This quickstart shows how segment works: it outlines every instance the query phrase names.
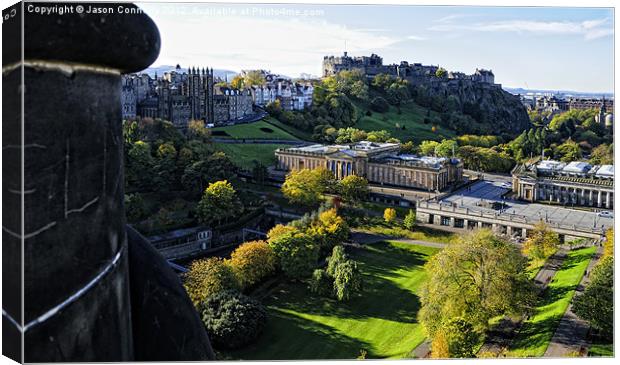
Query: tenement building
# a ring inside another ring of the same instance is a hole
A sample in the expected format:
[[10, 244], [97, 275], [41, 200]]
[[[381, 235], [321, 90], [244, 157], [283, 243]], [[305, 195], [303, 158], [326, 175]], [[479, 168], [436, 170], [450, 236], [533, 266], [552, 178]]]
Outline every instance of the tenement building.
[[460, 160], [453, 158], [418, 156], [399, 153], [401, 146], [397, 143], [377, 143], [366, 141], [362, 141], [357, 143], [345, 145], [324, 145], [318, 144], [309, 146], [280, 149], [276, 150], [277, 164], [278, 169], [287, 171], [305, 169], [325, 168], [333, 172], [337, 179], [342, 179], [347, 176], [354, 175], [363, 177], [373, 184], [422, 189], [430, 191], [440, 191], [461, 180], [464, 166]]
[[513, 190], [518, 198], [532, 202], [537, 201], [548, 201], [568, 205], [584, 206], [613, 209], [614, 195], [614, 165], [597, 165], [593, 166], [586, 162], [575, 162], [566, 163], [550, 160], [544, 160], [530, 165], [519, 165], [512, 171], [513, 183]]

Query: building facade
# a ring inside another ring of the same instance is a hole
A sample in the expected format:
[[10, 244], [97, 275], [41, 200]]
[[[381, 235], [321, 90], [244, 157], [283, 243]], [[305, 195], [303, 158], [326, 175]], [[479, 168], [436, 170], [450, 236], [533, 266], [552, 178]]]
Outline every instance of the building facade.
[[512, 171], [513, 185], [513, 191], [519, 198], [530, 202], [541, 201], [555, 202], [560, 204], [593, 207], [608, 209], [613, 209], [614, 195], [614, 165], [601, 165], [593, 166], [585, 162], [571, 162], [567, 164], [562, 162], [550, 160], [544, 160], [531, 165], [519, 165]]
[[124, 119], [131, 119], [137, 116], [144, 117], [167, 119], [180, 129], [186, 128], [189, 121], [194, 120], [201, 120], [208, 124], [219, 125], [254, 115], [252, 95], [250, 89], [236, 90], [218, 85], [222, 80], [215, 78], [212, 69], [206, 69], [188, 68], [187, 72], [182, 71], [179, 66], [174, 70], [166, 73], [160, 78], [156, 75], [153, 79], [147, 74], [132, 74], [123, 76], [121, 95], [122, 110]]
[[287, 171], [305, 169], [325, 168], [333, 172], [336, 178], [340, 180], [350, 175], [356, 175], [366, 178], [371, 184], [375, 184], [420, 189], [430, 191], [442, 191], [462, 179], [463, 165], [461, 161], [453, 158], [423, 157], [403, 154], [399, 154], [400, 147], [399, 143], [375, 143], [367, 141], [346, 145], [315, 145], [282, 149], [276, 150], [277, 165], [278, 169]]
[[283, 76], [274, 74], [268, 71], [262, 70], [257, 70], [253, 71], [242, 71], [241, 74], [243, 76], [250, 72], [257, 72], [261, 74], [264, 80], [264, 84], [251, 86], [250, 90], [254, 104], [263, 108], [270, 103], [279, 100], [283, 109], [288, 111], [297, 110], [303, 110], [311, 106], [313, 101], [313, 93], [314, 89], [310, 81], [297, 81], [295, 82], [288, 78]]

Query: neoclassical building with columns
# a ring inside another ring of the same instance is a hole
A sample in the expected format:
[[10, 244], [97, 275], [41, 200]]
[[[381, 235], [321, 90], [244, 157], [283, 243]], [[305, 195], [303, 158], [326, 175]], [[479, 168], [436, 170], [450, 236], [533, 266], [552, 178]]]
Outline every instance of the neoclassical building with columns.
[[614, 165], [590, 165], [589, 163], [576, 161], [568, 163], [550, 160], [544, 160], [530, 165], [519, 165], [512, 171], [513, 183], [513, 189], [518, 198], [532, 202], [537, 201], [547, 201], [570, 205], [594, 207], [608, 209], [613, 209], [614, 195]]
[[375, 184], [421, 189], [429, 191], [441, 191], [462, 179], [463, 165], [461, 161], [455, 158], [417, 156], [399, 153], [401, 146], [397, 143], [378, 143], [365, 141], [344, 145], [325, 145], [317, 144], [308, 146], [279, 149], [275, 152], [277, 160], [277, 169], [287, 171], [305, 169], [325, 168], [333, 172], [337, 179], [342, 179], [347, 176], [354, 175], [366, 178], [370, 183]]

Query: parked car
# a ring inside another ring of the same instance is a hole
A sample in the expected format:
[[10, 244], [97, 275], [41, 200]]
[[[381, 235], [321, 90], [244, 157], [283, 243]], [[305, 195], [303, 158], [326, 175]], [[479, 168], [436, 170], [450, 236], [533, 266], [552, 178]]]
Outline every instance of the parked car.
[[613, 212], [607, 211], [602, 211], [598, 213], [598, 216], [603, 217], [610, 218], [614, 218]]

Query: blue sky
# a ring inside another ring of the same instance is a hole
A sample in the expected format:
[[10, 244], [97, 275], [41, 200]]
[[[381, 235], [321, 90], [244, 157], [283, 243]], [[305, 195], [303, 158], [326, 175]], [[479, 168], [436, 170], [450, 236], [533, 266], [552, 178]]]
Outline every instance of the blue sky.
[[162, 38], [162, 50], [155, 66], [176, 64], [234, 70], [261, 68], [294, 77], [302, 73], [320, 75], [323, 55], [340, 55], [346, 46], [350, 55], [380, 54], [385, 64], [402, 60], [442, 66], [446, 69], [471, 73], [478, 67], [492, 69], [498, 83], [511, 87], [598, 92], [613, 92], [613, 10], [604, 8], [550, 8], [428, 6], [336, 5], [244, 5], [139, 3], [158, 25]]

